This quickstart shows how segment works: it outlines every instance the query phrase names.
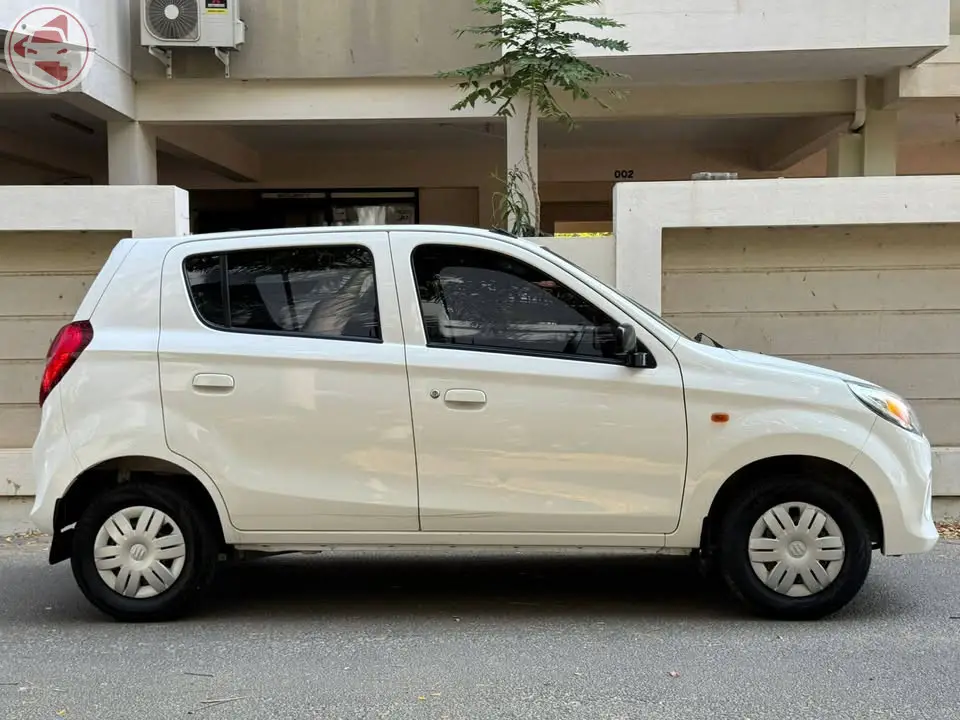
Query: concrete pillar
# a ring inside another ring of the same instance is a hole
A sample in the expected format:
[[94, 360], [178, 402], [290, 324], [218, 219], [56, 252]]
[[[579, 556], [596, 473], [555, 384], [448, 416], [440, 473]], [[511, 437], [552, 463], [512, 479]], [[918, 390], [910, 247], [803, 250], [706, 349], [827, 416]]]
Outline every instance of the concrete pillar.
[[137, 121], [108, 122], [108, 176], [110, 185], [158, 185], [157, 167], [156, 136]]
[[861, 176], [863, 172], [863, 136], [858, 133], [847, 133], [834, 138], [829, 144], [827, 152], [827, 175], [831, 177], [846, 177]]
[[[506, 126], [507, 164], [508, 172], [516, 167], [525, 173], [524, 180], [518, 188], [529, 208], [531, 221], [535, 224], [539, 224], [539, 218], [535, 217], [536, 203], [533, 185], [538, 182], [539, 165], [538, 150], [539, 145], [538, 134], [538, 120], [535, 108], [528, 126], [528, 105], [522, 97], [517, 99], [514, 105], [514, 116], [507, 118]], [[525, 150], [529, 131], [529, 137], [531, 173], [526, 168]]]
[[898, 134], [898, 116], [896, 111], [867, 109], [865, 123], [858, 133], [849, 133], [838, 136], [828, 146], [828, 176], [835, 177], [868, 176], [895, 176], [897, 172]]
[[862, 130], [863, 138], [864, 176], [895, 176], [897, 172], [898, 140], [898, 111], [867, 109], [867, 122]]
[[663, 229], [658, 217], [653, 217], [637, 204], [631, 183], [615, 185], [613, 195], [613, 231], [615, 242], [615, 287], [656, 314], [662, 313], [662, 297], [663, 275], [662, 270], [663, 244], [662, 239]]

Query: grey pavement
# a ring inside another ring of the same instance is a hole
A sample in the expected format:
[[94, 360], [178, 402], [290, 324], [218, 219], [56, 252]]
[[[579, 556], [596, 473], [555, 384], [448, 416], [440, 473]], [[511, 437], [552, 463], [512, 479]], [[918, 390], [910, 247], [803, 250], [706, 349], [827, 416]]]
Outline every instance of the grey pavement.
[[899, 559], [875, 557], [874, 569], [860, 597], [837, 616], [814, 623], [789, 624], [752, 619], [712, 587], [703, 586], [689, 559], [567, 553], [337, 553], [267, 559], [225, 569], [213, 597], [198, 616], [172, 624], [132, 626], [109, 621], [88, 606], [75, 587], [68, 565], [47, 566], [44, 540], [0, 541], [0, 717], [12, 720], [85, 720], [421, 718], [451, 719], [552, 718], [818, 720], [822, 718], [960, 718], [960, 543], [943, 541], [927, 556]]

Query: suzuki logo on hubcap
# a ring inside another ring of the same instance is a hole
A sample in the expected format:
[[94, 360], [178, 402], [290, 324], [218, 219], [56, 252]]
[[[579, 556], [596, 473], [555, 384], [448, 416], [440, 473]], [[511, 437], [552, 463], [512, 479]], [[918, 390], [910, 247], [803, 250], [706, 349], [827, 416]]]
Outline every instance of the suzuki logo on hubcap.
[[135, 561], [139, 562], [143, 560], [146, 556], [148, 551], [146, 547], [142, 544], [137, 544], [131, 545], [129, 552], [130, 557]]
[[795, 558], [802, 558], [806, 553], [806, 545], [801, 541], [797, 540], [790, 543], [788, 547], [788, 553]]

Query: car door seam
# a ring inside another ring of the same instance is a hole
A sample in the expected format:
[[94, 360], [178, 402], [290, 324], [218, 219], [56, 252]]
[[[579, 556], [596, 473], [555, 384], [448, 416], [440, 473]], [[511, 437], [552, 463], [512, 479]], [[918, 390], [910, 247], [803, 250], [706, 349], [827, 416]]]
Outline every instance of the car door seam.
[[[408, 409], [413, 450], [417, 505], [417, 513], [418, 531], [422, 531], [422, 509], [420, 495], [420, 487], [419, 464], [416, 428], [414, 419], [412, 389], [408, 357], [406, 331], [404, 326], [403, 307], [399, 292], [399, 280], [396, 269], [396, 259], [393, 252], [392, 233], [387, 231], [387, 250], [390, 260], [390, 266], [394, 283], [394, 293], [400, 326], [402, 348], [404, 361], [404, 370], [407, 386]], [[415, 273], [411, 264], [410, 270], [411, 276]]]

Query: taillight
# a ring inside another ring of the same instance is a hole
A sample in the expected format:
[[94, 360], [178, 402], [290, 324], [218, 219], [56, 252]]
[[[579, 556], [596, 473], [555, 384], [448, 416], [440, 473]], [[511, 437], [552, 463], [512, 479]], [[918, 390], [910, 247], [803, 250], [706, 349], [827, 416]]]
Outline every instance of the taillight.
[[46, 365], [40, 387], [39, 402], [41, 407], [48, 396], [65, 375], [84, 349], [89, 345], [93, 338], [93, 328], [88, 320], [73, 322], [63, 327], [58, 333], [52, 342], [47, 354]]

